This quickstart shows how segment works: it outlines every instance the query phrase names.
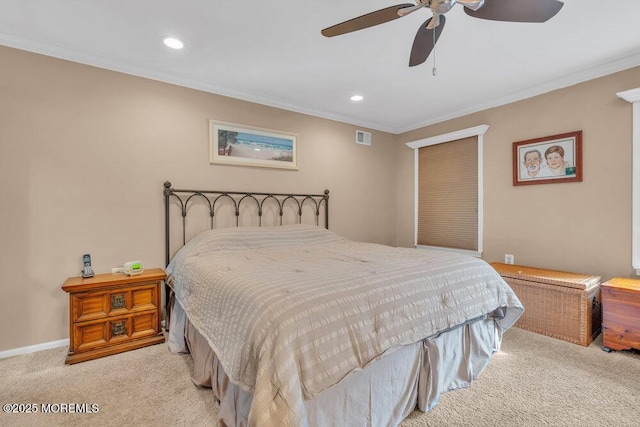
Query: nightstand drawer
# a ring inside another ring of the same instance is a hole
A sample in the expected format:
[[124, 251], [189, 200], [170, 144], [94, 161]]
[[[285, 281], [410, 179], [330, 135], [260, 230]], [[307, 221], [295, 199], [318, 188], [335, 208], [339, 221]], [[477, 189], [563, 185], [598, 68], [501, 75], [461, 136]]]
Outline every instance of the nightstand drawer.
[[156, 283], [151, 283], [130, 287], [125, 287], [112, 291], [103, 291], [78, 293], [72, 296], [73, 315], [71, 321], [76, 322], [86, 321], [136, 312], [157, 309], [159, 305], [159, 297]]
[[160, 332], [158, 326], [158, 312], [156, 311], [141, 312], [135, 314], [79, 323], [74, 324], [73, 340], [74, 346], [73, 351], [77, 352], [91, 350], [105, 346], [143, 337], [156, 335]]
[[619, 288], [612, 286], [603, 287], [603, 299], [604, 299], [611, 303], [615, 303], [624, 304], [629, 306], [635, 308], [635, 312], [639, 318], [640, 316], [640, 291], [635, 291], [628, 289], [623, 288]]
[[623, 328], [617, 327], [619, 326], [609, 327], [603, 324], [603, 343], [608, 347], [615, 349], [619, 346], [626, 348], [633, 348], [640, 349], [640, 327]]

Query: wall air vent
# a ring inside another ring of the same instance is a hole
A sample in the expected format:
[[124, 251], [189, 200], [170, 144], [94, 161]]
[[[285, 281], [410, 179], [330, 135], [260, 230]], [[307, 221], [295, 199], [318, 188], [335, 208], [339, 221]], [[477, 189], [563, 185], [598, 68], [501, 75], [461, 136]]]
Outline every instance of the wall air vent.
[[371, 146], [371, 133], [358, 130], [356, 130], [356, 143], [364, 145]]

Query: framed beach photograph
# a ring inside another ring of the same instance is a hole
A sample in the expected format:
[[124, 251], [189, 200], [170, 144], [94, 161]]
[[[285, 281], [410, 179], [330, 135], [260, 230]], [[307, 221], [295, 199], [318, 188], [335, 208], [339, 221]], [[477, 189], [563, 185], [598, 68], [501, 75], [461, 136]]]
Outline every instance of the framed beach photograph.
[[210, 119], [210, 163], [221, 164], [290, 169], [297, 170], [297, 140], [296, 135], [288, 133], [266, 129], [230, 123], [218, 122]]
[[513, 143], [513, 186], [524, 185], [570, 182], [578, 182], [583, 180], [582, 153], [582, 130], [568, 133], [527, 140]]

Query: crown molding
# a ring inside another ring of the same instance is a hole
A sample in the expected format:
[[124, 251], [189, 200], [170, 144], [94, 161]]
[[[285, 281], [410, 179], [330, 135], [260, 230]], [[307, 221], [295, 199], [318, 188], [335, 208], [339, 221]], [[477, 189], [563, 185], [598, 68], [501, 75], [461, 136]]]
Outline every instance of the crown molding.
[[179, 75], [163, 72], [131, 63], [117, 61], [91, 53], [39, 42], [0, 33], [0, 45], [14, 48], [100, 68], [171, 84], [241, 100], [303, 114], [389, 133], [393, 133], [393, 128], [382, 126], [378, 123], [365, 121], [349, 116], [306, 107], [259, 94], [224, 86], [207, 83]]
[[626, 55], [575, 73], [568, 74], [550, 81], [519, 91], [514, 92], [506, 96], [498, 98], [482, 103], [470, 106], [466, 108], [441, 115], [415, 124], [393, 129], [394, 133], [399, 134], [446, 121], [468, 115], [473, 113], [519, 101], [584, 82], [638, 66], [640, 66], [640, 51], [630, 55]]
[[396, 127], [359, 119], [346, 115], [311, 108], [273, 98], [262, 94], [249, 92], [230, 87], [216, 85], [178, 75], [163, 72], [136, 64], [118, 61], [92, 53], [35, 41], [11, 35], [0, 33], [0, 44], [15, 48], [101, 68], [220, 95], [298, 113], [398, 135], [410, 131], [485, 110], [525, 99], [590, 80], [640, 65], [640, 52], [614, 59], [605, 63], [534, 86], [483, 103], [472, 105], [460, 110], [448, 112], [420, 122]]

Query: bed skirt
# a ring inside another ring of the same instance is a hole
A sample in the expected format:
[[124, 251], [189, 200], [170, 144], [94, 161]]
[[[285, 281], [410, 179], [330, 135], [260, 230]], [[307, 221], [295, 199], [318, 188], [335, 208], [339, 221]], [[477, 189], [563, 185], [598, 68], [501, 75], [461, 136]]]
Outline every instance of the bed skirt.
[[[499, 350], [502, 339], [502, 329], [491, 316], [486, 316], [421, 341], [403, 346], [360, 369], [352, 372], [338, 383], [305, 402], [306, 415], [305, 426], [328, 426], [337, 425], [360, 426], [396, 426], [416, 408], [426, 412], [436, 405], [440, 396], [444, 392], [469, 386], [486, 367], [492, 354]], [[206, 340], [189, 321], [179, 302], [173, 299], [168, 342], [169, 350], [174, 353], [191, 353], [194, 367], [192, 379], [195, 384], [211, 388], [219, 403], [217, 426], [246, 427], [253, 396], [230, 381], [217, 357]]]

